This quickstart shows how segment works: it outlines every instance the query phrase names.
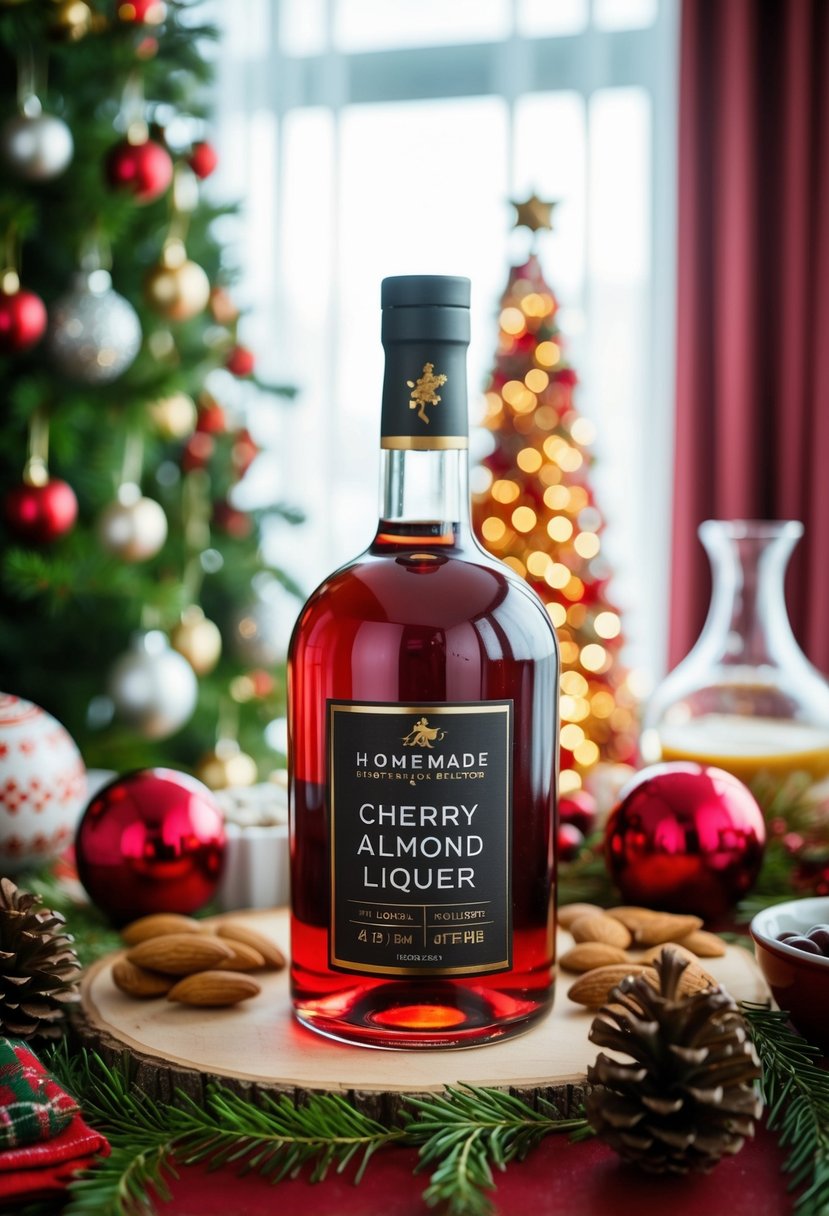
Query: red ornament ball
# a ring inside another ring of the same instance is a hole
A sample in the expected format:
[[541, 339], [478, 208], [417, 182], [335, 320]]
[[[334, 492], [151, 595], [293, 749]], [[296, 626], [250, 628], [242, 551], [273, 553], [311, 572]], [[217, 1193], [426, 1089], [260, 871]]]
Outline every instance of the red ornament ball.
[[237, 344], [230, 352], [226, 360], [225, 367], [235, 375], [239, 377], [245, 377], [252, 374], [255, 366], [255, 358], [253, 352], [248, 348]]
[[169, 188], [173, 175], [173, 162], [167, 150], [158, 142], [149, 139], [141, 143], [133, 144], [125, 139], [112, 147], [106, 156], [105, 171], [107, 182], [113, 189], [130, 192], [139, 204], [147, 204], [160, 197]]
[[47, 544], [53, 542], [71, 530], [77, 518], [78, 502], [74, 492], [67, 482], [60, 479], [52, 479], [41, 485], [22, 484], [7, 491], [4, 502], [4, 516], [9, 529], [21, 540], [34, 544]]
[[156, 25], [160, 24], [165, 20], [167, 13], [166, 4], [161, 0], [122, 0], [117, 5], [117, 15], [119, 20], [126, 24], [141, 24]]
[[22, 352], [34, 346], [41, 339], [47, 324], [47, 311], [42, 299], [33, 292], [22, 289], [10, 294], [0, 294], [0, 353], [9, 354]]
[[200, 406], [197, 417], [196, 431], [200, 433], [213, 434], [224, 434], [228, 428], [226, 414], [222, 406], [214, 401]]
[[219, 500], [214, 504], [212, 518], [213, 523], [219, 530], [235, 539], [245, 539], [253, 533], [254, 523], [250, 516], [234, 507], [225, 500]]
[[117, 778], [101, 789], [90, 802], [79, 825], [76, 840], [76, 861], [80, 879], [94, 903], [118, 925], [149, 913], [168, 912], [188, 914], [202, 907], [215, 894], [221, 875], [225, 850], [223, 816], [211, 792], [197, 779], [172, 769], [144, 769]]
[[576, 826], [571, 823], [564, 822], [559, 825], [557, 833], [557, 856], [559, 861], [570, 861], [575, 859], [578, 855], [585, 842], [585, 838], [582, 832]]
[[207, 141], [200, 141], [193, 144], [188, 162], [195, 175], [202, 180], [210, 176], [218, 166], [218, 156], [212, 144]]
[[596, 829], [597, 810], [595, 797], [585, 790], [577, 790], [561, 796], [558, 803], [559, 817], [562, 824], [570, 824], [577, 828], [582, 835], [587, 836]]
[[736, 777], [718, 768], [691, 763], [675, 762], [654, 765], [637, 774], [621, 792], [620, 801], [610, 814], [605, 831], [605, 857], [608, 870], [628, 903], [672, 911], [694, 913], [710, 920], [721, 916], [751, 889], [761, 865], [766, 835], [764, 817], [754, 797]]
[[190, 472], [206, 467], [213, 455], [215, 448], [215, 442], [212, 435], [198, 431], [187, 440], [182, 453], [181, 466], [184, 472]]

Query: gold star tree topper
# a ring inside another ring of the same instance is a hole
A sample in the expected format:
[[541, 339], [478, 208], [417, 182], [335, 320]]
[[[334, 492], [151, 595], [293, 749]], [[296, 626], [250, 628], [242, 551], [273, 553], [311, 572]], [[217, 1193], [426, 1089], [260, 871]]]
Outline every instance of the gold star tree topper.
[[527, 200], [522, 202], [511, 199], [511, 204], [515, 209], [517, 214], [513, 228], [526, 227], [533, 233], [543, 230], [552, 230], [552, 210], [558, 204], [553, 200], [542, 200], [533, 192]]

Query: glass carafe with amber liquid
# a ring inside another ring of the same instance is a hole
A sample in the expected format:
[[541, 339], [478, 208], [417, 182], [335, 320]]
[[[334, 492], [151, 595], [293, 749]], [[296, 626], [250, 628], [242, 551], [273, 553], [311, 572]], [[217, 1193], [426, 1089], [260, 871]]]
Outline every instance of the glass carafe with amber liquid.
[[711, 562], [713, 583], [711, 604], [703, 630], [693, 649], [656, 690], [646, 712], [641, 744], [643, 760], [687, 760], [723, 767], [751, 786], [779, 787], [796, 773], [805, 784], [829, 777], [829, 684], [804, 656], [792, 632], [785, 604], [784, 577], [789, 557], [804, 529], [797, 521], [707, 521], [700, 525], [699, 534]]

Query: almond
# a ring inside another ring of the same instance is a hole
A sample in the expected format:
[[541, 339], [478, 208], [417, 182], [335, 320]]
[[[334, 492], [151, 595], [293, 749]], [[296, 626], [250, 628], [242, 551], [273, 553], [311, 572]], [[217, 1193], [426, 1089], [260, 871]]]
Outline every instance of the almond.
[[[686, 959], [690, 963], [698, 963], [697, 955], [680, 943], [666, 943], [667, 947], [676, 951], [681, 957]], [[657, 958], [661, 956], [664, 947], [662, 943], [651, 947], [643, 953], [639, 961], [650, 964]]]
[[249, 976], [229, 971], [209, 970], [187, 976], [176, 983], [167, 994], [167, 999], [191, 1006], [230, 1006], [258, 995], [261, 991], [260, 985]]
[[562, 906], [558, 909], [557, 916], [558, 923], [562, 928], [569, 929], [575, 919], [581, 916], [601, 914], [603, 910], [596, 905], [585, 903], [570, 903]]
[[182, 976], [209, 969], [233, 956], [233, 949], [228, 943], [204, 934], [179, 933], [166, 935], [141, 942], [126, 953], [128, 960], [140, 966], [174, 976]]
[[563, 955], [559, 961], [562, 968], [572, 972], [585, 972], [602, 966], [614, 964], [622, 964], [629, 961], [623, 949], [599, 941], [585, 941], [574, 946]]
[[678, 915], [667, 913], [658, 913], [638, 925], [635, 931], [635, 938], [638, 945], [645, 946], [651, 946], [668, 942], [684, 940], [690, 933], [700, 929], [703, 923], [699, 917], [688, 915]]
[[723, 957], [726, 953], [726, 946], [722, 939], [715, 934], [704, 930], [694, 930], [678, 943], [698, 956], [704, 958]]
[[232, 920], [221, 921], [217, 929], [219, 937], [232, 942], [238, 942], [251, 947], [263, 957], [265, 964], [269, 969], [280, 970], [286, 966], [286, 960], [280, 949], [268, 938], [259, 932]]
[[632, 939], [629, 930], [617, 920], [600, 913], [575, 918], [570, 927], [570, 932], [576, 942], [597, 941], [623, 949], [629, 947]]
[[153, 972], [136, 965], [125, 957], [121, 957], [112, 966], [112, 978], [114, 983], [121, 991], [134, 998], [143, 999], [164, 996], [170, 989], [175, 981], [169, 977]]
[[[712, 987], [718, 987], [718, 981], [697, 963], [691, 962], [683, 971], [679, 986], [679, 994], [683, 996], [689, 996]], [[649, 968], [647, 977], [649, 982], [655, 987], [659, 988], [659, 982], [655, 969]], [[676, 943], [666, 943], [667, 949], [676, 949]]]
[[599, 967], [583, 974], [570, 988], [567, 995], [573, 1002], [593, 1008], [597, 1008], [607, 1002], [613, 989], [627, 976], [648, 973], [656, 979], [656, 971], [641, 964], [632, 962], [624, 964], [616, 964]]
[[262, 954], [247, 944], [228, 939], [228, 943], [233, 951], [232, 957], [217, 965], [216, 970], [244, 972], [265, 968], [265, 960]]
[[641, 924], [661, 914], [651, 909], [635, 906], [618, 906], [605, 910], [607, 915], [619, 921], [634, 934]]
[[122, 931], [123, 940], [129, 945], [137, 945], [143, 941], [174, 933], [193, 933], [202, 932], [204, 928], [203, 924], [190, 917], [171, 913], [167, 914], [161, 913], [142, 917], [128, 924]]

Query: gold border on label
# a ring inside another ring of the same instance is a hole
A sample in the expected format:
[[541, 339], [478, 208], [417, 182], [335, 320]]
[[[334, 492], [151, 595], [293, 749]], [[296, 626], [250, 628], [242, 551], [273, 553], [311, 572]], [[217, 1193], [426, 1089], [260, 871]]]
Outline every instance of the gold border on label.
[[[371, 974], [410, 977], [431, 978], [444, 976], [485, 974], [497, 971], [507, 971], [511, 968], [509, 933], [513, 909], [509, 906], [512, 898], [510, 866], [511, 852], [510, 814], [511, 810], [510, 781], [512, 770], [512, 701], [466, 705], [432, 705], [420, 704], [416, 706], [338, 703], [332, 700], [329, 704], [329, 749], [330, 853], [329, 864], [330, 886], [330, 918], [329, 922], [330, 948], [329, 963], [345, 971], [367, 975]], [[339, 713], [410, 715], [414, 713], [426, 713], [434, 715], [501, 713], [506, 715], [507, 760], [505, 778], [505, 814], [507, 847], [505, 851], [505, 889], [507, 893], [507, 906], [505, 950], [507, 957], [502, 960], [483, 965], [429, 968], [380, 966], [339, 959], [336, 954], [335, 845], [336, 823], [334, 785], [334, 714]]]
[[453, 436], [381, 436], [381, 449], [392, 450], [428, 450], [467, 449], [469, 445], [468, 437], [463, 435]]

